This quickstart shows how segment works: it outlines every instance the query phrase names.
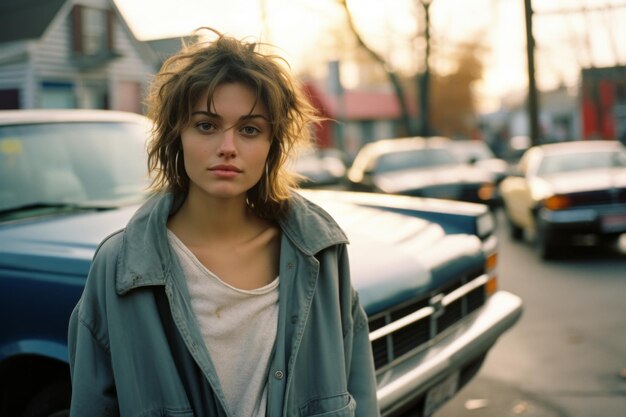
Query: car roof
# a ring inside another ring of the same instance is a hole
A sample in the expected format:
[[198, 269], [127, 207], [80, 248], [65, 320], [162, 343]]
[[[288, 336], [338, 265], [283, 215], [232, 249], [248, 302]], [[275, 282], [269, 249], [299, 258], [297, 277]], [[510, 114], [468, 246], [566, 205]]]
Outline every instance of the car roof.
[[444, 146], [449, 143], [449, 139], [442, 137], [430, 137], [428, 138], [415, 136], [417, 137], [411, 137], [380, 140], [366, 144], [363, 148], [366, 152], [377, 155], [389, 152], [394, 152], [425, 148], [430, 147], [435, 147]]
[[571, 141], [556, 143], [540, 145], [538, 147], [544, 155], [551, 155], [571, 153], [605, 151], [614, 151], [624, 149], [624, 147], [619, 141], [613, 140], [582, 140], [578, 141]]
[[123, 122], [125, 121], [144, 122], [148, 120], [146, 117], [135, 113], [109, 110], [69, 109], [23, 109], [21, 110], [0, 110], [0, 126], [4, 125], [27, 124], [53, 123], [68, 122]]

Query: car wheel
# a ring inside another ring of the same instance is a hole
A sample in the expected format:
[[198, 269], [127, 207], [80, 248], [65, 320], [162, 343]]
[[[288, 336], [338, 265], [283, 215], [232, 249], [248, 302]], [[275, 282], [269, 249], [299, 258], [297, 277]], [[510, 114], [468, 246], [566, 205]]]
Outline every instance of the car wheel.
[[65, 381], [56, 381], [42, 389], [30, 402], [23, 413], [22, 417], [69, 417], [69, 413], [71, 393], [71, 387], [69, 382]]

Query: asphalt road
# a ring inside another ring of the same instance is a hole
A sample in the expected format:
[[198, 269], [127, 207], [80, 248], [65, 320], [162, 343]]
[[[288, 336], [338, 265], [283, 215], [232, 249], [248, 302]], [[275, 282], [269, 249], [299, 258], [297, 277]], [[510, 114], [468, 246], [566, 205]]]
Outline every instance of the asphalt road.
[[500, 251], [498, 272], [500, 287], [521, 296], [524, 301], [524, 313], [518, 324], [501, 338], [491, 352], [477, 377], [458, 393], [456, 397], [436, 413], [434, 417], [504, 417], [513, 416], [536, 417], [626, 417], [626, 235], [622, 236], [621, 246], [613, 251], [586, 247], [570, 250], [566, 259], [548, 262], [540, 261], [530, 242], [511, 242], [503, 223], [499, 220]]

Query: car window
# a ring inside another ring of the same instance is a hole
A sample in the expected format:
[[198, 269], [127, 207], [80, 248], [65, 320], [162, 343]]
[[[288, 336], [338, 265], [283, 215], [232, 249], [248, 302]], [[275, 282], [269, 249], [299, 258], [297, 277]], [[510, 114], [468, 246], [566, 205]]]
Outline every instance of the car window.
[[594, 152], [590, 153], [585, 152], [556, 155], [546, 155], [542, 160], [538, 168], [537, 175], [542, 176], [559, 173], [583, 170], [608, 168], [612, 167], [623, 166], [623, 163], [618, 152]]
[[451, 144], [451, 148], [457, 158], [463, 161], [478, 160], [482, 160], [495, 158], [493, 153], [490, 149], [484, 142], [477, 142], [465, 143], [461, 143], [459, 142]]
[[416, 168], [426, 168], [453, 164], [457, 164], [458, 160], [455, 157], [449, 150], [440, 148], [427, 148], [423, 149], [413, 150], [398, 152], [388, 153], [380, 156], [377, 161], [375, 169], [376, 172], [386, 172], [409, 169]]
[[139, 199], [145, 194], [148, 183], [145, 146], [148, 130], [148, 126], [138, 123], [93, 122], [89, 123], [58, 123], [0, 126], [0, 210], [8, 210], [19, 207], [43, 203], [51, 204], [70, 203], [81, 205], [101, 203], [113, 204]]

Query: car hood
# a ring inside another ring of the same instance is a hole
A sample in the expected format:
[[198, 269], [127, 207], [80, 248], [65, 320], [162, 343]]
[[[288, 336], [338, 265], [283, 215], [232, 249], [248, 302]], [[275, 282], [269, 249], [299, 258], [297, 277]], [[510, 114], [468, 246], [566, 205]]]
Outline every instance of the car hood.
[[97, 212], [65, 213], [61, 215], [48, 215], [0, 225], [0, 268], [30, 271], [34, 272], [78, 276], [86, 276], [92, 258], [98, 244], [108, 235], [124, 227], [139, 206], [129, 206], [109, 211]]
[[418, 189], [428, 187], [449, 185], [454, 184], [475, 183], [492, 182], [492, 175], [483, 169], [467, 165], [459, 165], [457, 166], [449, 166], [425, 169], [413, 169], [379, 174], [374, 178], [374, 182], [379, 189], [388, 193], [398, 193], [402, 191]]
[[542, 177], [541, 180], [550, 187], [551, 191], [556, 194], [564, 194], [588, 191], [616, 188], [626, 188], [626, 168], [611, 168], [599, 170], [597, 169], [563, 173]]
[[[386, 211], [350, 204], [319, 201], [321, 205], [331, 213], [346, 232], [351, 242], [348, 248], [353, 283], [368, 314], [372, 314], [404, 300], [430, 291], [452, 277], [457, 277], [462, 271], [482, 265], [483, 260], [480, 240], [472, 235], [447, 235], [439, 225], [417, 218]], [[43, 217], [25, 221], [11, 223], [0, 226], [0, 268], [13, 271], [26, 271], [31, 274], [47, 274], [46, 279], [77, 277], [85, 277], [97, 245], [109, 234], [124, 227], [138, 206], [134, 206], [105, 212]]]

